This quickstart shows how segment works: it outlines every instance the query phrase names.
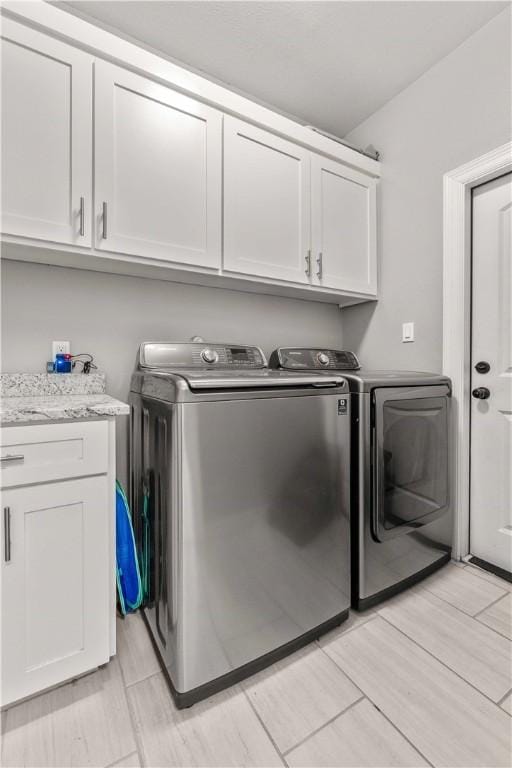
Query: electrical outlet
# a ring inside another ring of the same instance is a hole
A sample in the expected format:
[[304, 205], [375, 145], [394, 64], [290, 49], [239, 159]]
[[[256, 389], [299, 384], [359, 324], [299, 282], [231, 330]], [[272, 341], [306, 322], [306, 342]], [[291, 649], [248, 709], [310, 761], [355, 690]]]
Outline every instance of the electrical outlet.
[[406, 343], [407, 342], [414, 342], [414, 322], [407, 322], [402, 324], [402, 342]]
[[57, 354], [70, 354], [70, 341], [52, 341], [52, 360], [55, 360]]

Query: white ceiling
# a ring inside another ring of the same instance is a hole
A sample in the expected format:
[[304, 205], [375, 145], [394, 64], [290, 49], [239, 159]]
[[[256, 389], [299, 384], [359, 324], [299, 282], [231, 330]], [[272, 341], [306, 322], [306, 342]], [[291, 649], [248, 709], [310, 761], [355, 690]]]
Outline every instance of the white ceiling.
[[408, 0], [403, 2], [375, 0], [344, 1], [278, 1], [154, 0], [72, 0], [59, 6], [154, 49], [196, 71], [309, 124], [313, 124], [342, 137], [437, 62], [507, 6], [506, 2]]

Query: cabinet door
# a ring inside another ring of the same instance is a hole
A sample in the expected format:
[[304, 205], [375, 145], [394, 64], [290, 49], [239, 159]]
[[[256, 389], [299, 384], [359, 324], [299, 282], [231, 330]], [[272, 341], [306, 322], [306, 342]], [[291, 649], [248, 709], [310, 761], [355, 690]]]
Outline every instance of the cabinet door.
[[4, 18], [2, 22], [1, 82], [2, 90], [2, 226], [2, 233], [62, 243], [91, 246], [92, 146], [92, 58], [86, 54], [43, 34]]
[[97, 209], [97, 233], [96, 244], [99, 249], [205, 267], [219, 268], [221, 256], [221, 203], [222, 117], [221, 113], [157, 83], [104, 62], [95, 64], [95, 198]]
[[20, 487], [3, 492], [2, 589], [2, 705], [81, 674], [109, 660], [109, 515], [107, 475], [34, 486]]
[[376, 244], [376, 181], [362, 174], [347, 168], [337, 162], [312, 154], [312, 214], [313, 246], [312, 250], [313, 276], [315, 284], [328, 288], [375, 294], [377, 287]]
[[309, 283], [308, 255], [310, 246], [310, 185], [309, 152], [272, 134], [230, 117], [224, 117], [224, 268], [235, 272], [299, 283]]

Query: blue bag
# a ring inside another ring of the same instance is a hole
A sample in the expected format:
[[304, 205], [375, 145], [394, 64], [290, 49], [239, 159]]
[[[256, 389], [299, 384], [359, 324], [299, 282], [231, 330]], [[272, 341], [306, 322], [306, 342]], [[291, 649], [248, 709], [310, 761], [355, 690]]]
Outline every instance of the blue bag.
[[134, 611], [141, 605], [143, 597], [142, 587], [132, 522], [128, 502], [120, 482], [116, 482], [116, 573], [118, 592], [121, 611], [125, 616], [128, 612]]

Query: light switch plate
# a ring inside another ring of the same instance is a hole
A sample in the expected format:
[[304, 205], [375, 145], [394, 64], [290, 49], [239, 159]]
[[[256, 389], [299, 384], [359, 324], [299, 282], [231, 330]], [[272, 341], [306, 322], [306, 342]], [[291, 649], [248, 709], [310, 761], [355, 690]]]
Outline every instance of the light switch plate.
[[402, 342], [406, 343], [409, 342], [414, 342], [414, 322], [407, 322], [402, 324]]
[[52, 341], [52, 360], [55, 360], [57, 354], [70, 354], [70, 341]]

